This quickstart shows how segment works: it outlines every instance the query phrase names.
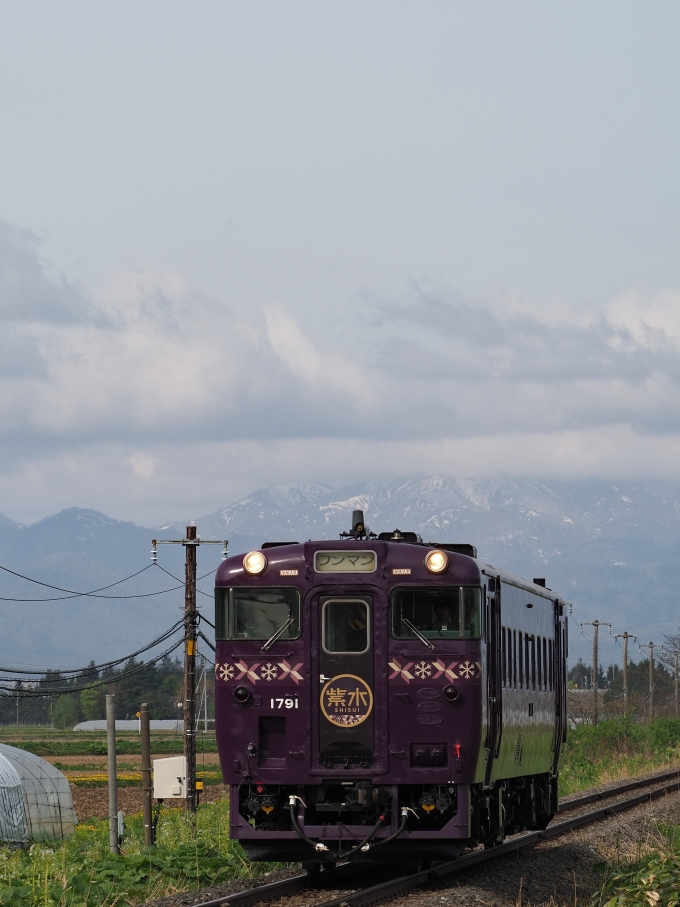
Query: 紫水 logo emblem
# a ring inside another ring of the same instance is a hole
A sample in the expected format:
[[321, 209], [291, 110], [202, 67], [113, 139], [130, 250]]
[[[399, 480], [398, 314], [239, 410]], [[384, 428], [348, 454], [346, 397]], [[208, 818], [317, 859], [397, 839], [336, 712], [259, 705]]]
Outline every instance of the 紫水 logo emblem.
[[324, 685], [320, 698], [321, 709], [325, 717], [333, 724], [340, 727], [353, 727], [359, 725], [369, 717], [373, 706], [373, 698], [371, 689], [365, 681], [359, 677], [349, 674], [341, 674], [333, 678]]

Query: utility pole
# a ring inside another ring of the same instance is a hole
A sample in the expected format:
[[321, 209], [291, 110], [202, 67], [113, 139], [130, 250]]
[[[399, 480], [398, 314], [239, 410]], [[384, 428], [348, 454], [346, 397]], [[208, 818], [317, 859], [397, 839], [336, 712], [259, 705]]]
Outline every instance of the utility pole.
[[593, 645], [593, 660], [592, 685], [594, 703], [593, 720], [594, 725], [598, 725], [598, 631], [600, 626], [608, 626], [611, 633], [611, 624], [602, 622], [596, 621], [580, 624], [581, 630], [583, 630], [583, 626], [589, 625], [594, 628]]
[[200, 544], [223, 545], [223, 561], [227, 556], [228, 541], [202, 540], [198, 537], [195, 525], [186, 526], [186, 537], [181, 540], [152, 540], [152, 562], [157, 563], [156, 544], [182, 544], [185, 548], [185, 598], [184, 621], [184, 686], [183, 707], [184, 729], [184, 752], [186, 760], [186, 791], [185, 808], [188, 812], [195, 813], [197, 807], [196, 784], [196, 658], [199, 615], [196, 606], [196, 568], [197, 564], [196, 549]]
[[654, 649], [654, 643], [650, 641], [648, 645], [642, 645], [638, 647], [641, 654], [643, 648], [647, 648], [649, 651], [649, 721], [654, 720], [654, 657], [653, 653]]
[[142, 766], [143, 818], [145, 847], [153, 846], [152, 796], [151, 798], [151, 766], [150, 743], [150, 725], [149, 708], [147, 703], [142, 703], [140, 709], [140, 725]]
[[669, 654], [674, 656], [674, 696], [675, 714], [676, 718], [680, 718], [680, 696], [679, 673], [679, 653], [677, 649], [672, 649], [665, 651], [666, 647], [662, 645], [662, 659], [667, 658]]
[[108, 785], [109, 815], [109, 846], [110, 852], [116, 854], [120, 852], [118, 837], [117, 773], [116, 745], [115, 710], [115, 694], [106, 694], [107, 743]]
[[637, 640], [636, 636], [627, 632], [615, 635], [614, 639], [622, 638], [624, 640], [623, 655], [623, 686], [624, 708], [624, 715], [628, 715], [628, 697], [629, 693], [628, 688], [628, 640], [631, 639]]

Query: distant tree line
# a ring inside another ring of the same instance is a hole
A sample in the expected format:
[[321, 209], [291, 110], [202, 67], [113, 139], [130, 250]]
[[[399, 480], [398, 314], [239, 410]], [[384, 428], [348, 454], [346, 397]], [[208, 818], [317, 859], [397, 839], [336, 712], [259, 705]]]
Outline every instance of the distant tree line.
[[[0, 693], [0, 724], [12, 724], [17, 722], [17, 702], [19, 725], [51, 725], [62, 729], [71, 728], [80, 721], [105, 718], [105, 698], [107, 693], [116, 693], [116, 714], [119, 719], [133, 719], [142, 702], [148, 702], [151, 719], [170, 719], [183, 717], [178, 704], [182, 699], [183, 667], [179, 660], [168, 656], [158, 662], [146, 664], [131, 658], [117, 669], [110, 668], [99, 672], [91, 661], [92, 671], [73, 680], [65, 679], [57, 672], [48, 672], [30, 687], [18, 680], [13, 690]], [[214, 680], [213, 673], [208, 669], [208, 689], [209, 715], [212, 711]], [[100, 681], [107, 683], [58, 694], [51, 692], [56, 688], [80, 687]]]
[[[649, 691], [649, 658], [636, 662], [628, 660], [628, 690], [632, 697], [645, 697]], [[598, 671], [598, 688], [606, 692], [606, 698], [612, 700], [623, 696], [623, 669], [618, 665], [612, 664], [606, 670], [600, 665]], [[655, 659], [654, 668], [654, 677], [655, 695], [660, 701], [674, 696], [674, 671]], [[570, 689], [592, 689], [592, 665], [584, 663], [580, 657], [576, 664], [568, 671], [568, 685]]]

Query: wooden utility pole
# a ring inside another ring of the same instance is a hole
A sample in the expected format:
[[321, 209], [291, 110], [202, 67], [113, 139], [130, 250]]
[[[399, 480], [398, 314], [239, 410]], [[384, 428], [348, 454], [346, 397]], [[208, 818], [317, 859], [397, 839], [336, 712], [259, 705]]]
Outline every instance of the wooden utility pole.
[[188, 526], [186, 530], [185, 601], [185, 650], [184, 673], [184, 751], [187, 765], [186, 790], [186, 809], [194, 813], [197, 807], [196, 794], [196, 667], [198, 615], [196, 609], [196, 547], [197, 539], [195, 526]]
[[661, 650], [661, 656], [662, 660], [667, 659], [669, 655], [673, 655], [674, 659], [674, 708], [676, 718], [680, 718], [680, 695], [679, 672], [679, 656], [680, 654], [677, 649], [666, 649], [666, 647], [662, 645]]
[[600, 622], [596, 620], [589, 623], [581, 623], [581, 629], [588, 624], [594, 628], [593, 645], [593, 658], [592, 685], [594, 703], [593, 710], [593, 724], [598, 725], [598, 631], [600, 626], [608, 626], [611, 633], [611, 624]]
[[628, 688], [628, 640], [633, 639], [637, 640], [636, 636], [627, 632], [613, 636], [616, 639], [621, 638], [624, 640], [623, 655], [623, 688], [624, 710], [624, 715], [628, 715], [628, 697], [629, 693]]
[[650, 641], [649, 645], [641, 645], [638, 650], [642, 653], [642, 648], [648, 648], [649, 652], [649, 704], [648, 717], [651, 722], [654, 718], [654, 653], [654, 643]]
[[107, 743], [109, 818], [109, 842], [110, 852], [116, 854], [120, 852], [118, 833], [117, 777], [116, 744], [115, 711], [115, 696], [111, 694], [106, 694]]
[[184, 754], [186, 758], [186, 792], [185, 807], [188, 812], [195, 813], [197, 806], [196, 783], [196, 663], [198, 626], [199, 616], [196, 606], [196, 568], [197, 564], [196, 549], [201, 544], [220, 544], [224, 545], [223, 560], [227, 555], [227, 541], [202, 540], [198, 537], [195, 525], [186, 526], [186, 537], [182, 540], [152, 540], [152, 561], [157, 562], [156, 549], [157, 544], [182, 544], [185, 548], [185, 597], [184, 620], [184, 684], [183, 707], [184, 729]]
[[152, 815], [151, 780], [150, 728], [149, 708], [147, 703], [142, 703], [140, 709], [141, 755], [141, 764], [143, 799], [143, 818], [145, 846], [150, 847], [154, 843]]

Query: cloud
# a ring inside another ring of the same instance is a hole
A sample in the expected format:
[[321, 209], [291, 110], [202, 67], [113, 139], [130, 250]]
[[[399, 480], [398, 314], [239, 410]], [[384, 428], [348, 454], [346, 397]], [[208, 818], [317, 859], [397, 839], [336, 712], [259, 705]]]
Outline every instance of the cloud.
[[[254, 486], [300, 478], [333, 484], [389, 474], [428, 471], [462, 475], [496, 472], [554, 475], [615, 470], [622, 474], [677, 474], [673, 456], [680, 427], [680, 291], [631, 292], [597, 306], [575, 307], [558, 300], [537, 301], [506, 293], [485, 299], [464, 299], [445, 288], [410, 285], [399, 299], [365, 301], [361, 309], [338, 308], [315, 319], [270, 301], [260, 306], [205, 297], [178, 275], [139, 268], [118, 275], [104, 292], [91, 297], [47, 270], [34, 237], [3, 225], [0, 231], [0, 445], [4, 453], [0, 485], [9, 501], [25, 496], [73, 503], [80, 488], [97, 495], [96, 468], [116, 477], [100, 493], [119, 506], [134, 501], [149, 508], [155, 494], [180, 506], [190, 489], [194, 499], [208, 493], [211, 481], [239, 496]], [[227, 482], [219, 480], [221, 457], [231, 473]], [[106, 501], [79, 498], [80, 503], [107, 509]], [[186, 457], [192, 479], [186, 485], [182, 464]], [[57, 491], [47, 489], [41, 476], [51, 476]], [[199, 449], [206, 462], [199, 465], [193, 451]], [[157, 514], [172, 519], [177, 509]]]
[[127, 459], [133, 473], [137, 478], [148, 479], [154, 474], [159, 463], [158, 459], [151, 454], [141, 451], [135, 451]]
[[47, 276], [45, 266], [39, 255], [39, 245], [37, 237], [29, 231], [22, 230], [0, 221], [0, 320], [18, 325], [28, 323], [71, 323], [79, 321], [90, 314], [90, 307], [86, 299], [65, 278], [51, 279]]

